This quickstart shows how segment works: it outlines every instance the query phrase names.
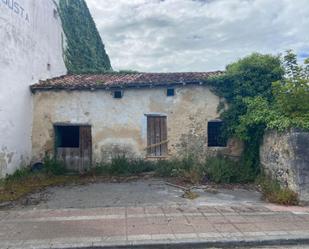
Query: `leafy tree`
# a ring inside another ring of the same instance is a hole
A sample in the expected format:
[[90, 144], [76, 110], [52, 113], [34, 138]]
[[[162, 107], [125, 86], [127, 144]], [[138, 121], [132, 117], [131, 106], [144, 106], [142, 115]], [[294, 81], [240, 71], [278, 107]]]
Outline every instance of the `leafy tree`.
[[227, 100], [229, 104], [229, 109], [222, 113], [222, 118], [225, 122], [224, 128], [224, 134], [226, 137], [233, 136], [240, 121], [239, 117], [245, 114], [247, 110], [247, 105], [243, 100], [246, 98], [260, 96], [269, 100], [273, 100], [272, 87], [272, 82], [283, 79], [284, 70], [281, 64], [280, 57], [255, 53], [227, 66], [226, 71], [224, 75], [213, 79], [210, 82], [216, 92]]
[[273, 93], [275, 97], [275, 103], [278, 111], [287, 116], [291, 118], [300, 117], [304, 115], [309, 113], [309, 74], [308, 65], [309, 59], [305, 60], [305, 64], [306, 65], [302, 66], [297, 63], [297, 57], [292, 51], [288, 50], [286, 55], [284, 57], [284, 63], [286, 72], [286, 76], [283, 81], [278, 81], [273, 83]]
[[112, 70], [109, 58], [106, 53], [105, 48], [89, 10], [84, 0], [60, 0], [58, 7], [66, 39], [65, 62], [69, 73], [98, 73]]
[[[210, 82], [216, 92], [227, 100], [229, 104], [229, 108], [222, 113], [221, 117], [224, 121], [223, 131], [222, 132], [225, 137], [240, 136], [245, 142], [245, 149], [242, 161], [244, 167], [248, 168], [248, 172], [254, 172], [256, 175], [259, 171], [259, 149], [260, 141], [263, 136], [264, 130], [266, 126], [264, 122], [250, 122], [257, 117], [247, 117], [248, 121], [241, 117], [250, 112], [249, 100], [256, 97], [259, 104], [258, 99], [266, 100], [266, 104], [273, 100], [272, 86], [272, 82], [282, 80], [284, 72], [279, 56], [265, 55], [255, 53], [227, 66], [226, 71], [224, 75], [213, 79]], [[263, 113], [258, 114], [263, 118]]]
[[309, 130], [309, 79], [307, 62], [304, 66], [298, 65], [296, 56], [290, 49], [283, 58], [282, 63], [285, 70], [285, 76], [280, 80], [273, 82], [272, 87], [273, 98], [269, 99], [261, 95], [254, 97], [247, 97], [242, 100], [246, 107], [246, 112], [239, 117], [239, 123], [236, 124], [235, 130], [235, 134], [246, 141], [252, 141], [254, 133], [259, 132], [262, 138], [265, 129], [275, 129], [279, 131], [283, 131], [294, 127]]
[[285, 68], [285, 73], [286, 77], [291, 78], [296, 78], [300, 77], [302, 69], [298, 64], [296, 54], [291, 50], [287, 50], [285, 55], [283, 58], [283, 64]]

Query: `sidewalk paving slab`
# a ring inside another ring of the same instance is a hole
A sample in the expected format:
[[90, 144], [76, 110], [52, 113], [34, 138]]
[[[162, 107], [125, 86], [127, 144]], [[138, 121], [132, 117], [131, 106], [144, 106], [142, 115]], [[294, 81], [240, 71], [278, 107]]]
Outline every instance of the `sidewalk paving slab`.
[[288, 245], [294, 245], [298, 244], [309, 245], [309, 207], [298, 208], [292, 207], [277, 207], [273, 205], [269, 206], [257, 207], [252, 205], [242, 206], [202, 206], [197, 208], [189, 206], [165, 206], [77, 209], [40, 210], [18, 211], [0, 211], [0, 248], [21, 248], [25, 249], [36, 248], [44, 249], [51, 248], [114, 248], [151, 248], [207, 248], [212, 247], [227, 248], [233, 246]]

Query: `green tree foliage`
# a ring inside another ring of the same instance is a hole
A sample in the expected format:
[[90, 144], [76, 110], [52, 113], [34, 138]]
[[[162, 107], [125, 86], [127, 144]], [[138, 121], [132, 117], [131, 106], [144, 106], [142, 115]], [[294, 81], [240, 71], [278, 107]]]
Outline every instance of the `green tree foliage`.
[[61, 17], [64, 33], [65, 31], [66, 39], [65, 62], [69, 73], [81, 74], [82, 73], [99, 73], [112, 70], [109, 58], [106, 53], [105, 48], [89, 10], [84, 0], [59, 0], [59, 12]]
[[258, 173], [259, 167], [259, 145], [266, 125], [263, 122], [251, 124], [244, 127], [240, 125], [245, 123], [241, 118], [241, 117], [248, 113], [248, 98], [253, 98], [257, 97], [267, 101], [266, 102], [273, 100], [272, 87], [272, 82], [283, 80], [284, 71], [279, 56], [265, 55], [255, 53], [227, 66], [226, 73], [222, 76], [214, 78], [210, 82], [216, 92], [227, 100], [230, 108], [222, 113], [221, 117], [224, 121], [223, 133], [225, 137], [239, 136], [240, 131], [245, 142], [245, 151], [242, 159], [242, 163], [246, 168], [250, 168], [256, 173]]
[[273, 99], [269, 100], [261, 96], [255, 97], [249, 97], [243, 100], [247, 107], [246, 113], [240, 117], [240, 122], [237, 126], [236, 133], [241, 137], [245, 139], [250, 139], [250, 135], [249, 128], [257, 126], [257, 125], [265, 127], [267, 129], [275, 129], [279, 131], [283, 131], [290, 128], [294, 128], [309, 129], [309, 77], [306, 63], [303, 67], [297, 63], [297, 57], [290, 49], [283, 58], [282, 63], [285, 69], [285, 75], [283, 79], [279, 81], [273, 82], [272, 87]]
[[259, 150], [260, 142], [266, 129], [275, 129], [279, 131], [283, 131], [293, 127], [309, 130], [309, 59], [305, 60], [304, 65], [299, 65], [297, 61], [297, 56], [289, 49], [283, 57], [257, 54], [253, 54], [232, 64], [227, 67], [225, 75], [212, 79], [211, 83], [217, 93], [226, 98], [229, 103], [230, 108], [222, 113], [222, 118], [225, 122], [225, 124], [223, 132], [225, 136], [235, 136], [239, 137], [245, 141], [245, 150], [242, 162], [244, 167], [253, 169], [256, 173], [259, 171]]
[[305, 66], [302, 66], [297, 63], [296, 55], [289, 50], [284, 58], [284, 62], [286, 70], [286, 76], [284, 80], [275, 82], [273, 84], [273, 93], [275, 97], [275, 102], [277, 110], [286, 116], [293, 118], [303, 117], [304, 115], [309, 114], [309, 81], [308, 58], [305, 62]]
[[240, 122], [239, 117], [246, 113], [247, 107], [246, 103], [243, 100], [248, 97], [252, 97], [261, 96], [269, 100], [273, 99], [272, 90], [272, 82], [280, 80], [283, 78], [284, 71], [281, 65], [280, 58], [276, 56], [257, 54], [259, 53], [255, 53], [227, 66], [225, 75], [212, 79], [210, 83], [218, 94], [224, 97], [229, 102], [229, 109], [222, 114], [225, 124], [224, 130], [225, 136], [231, 136], [235, 134], [236, 128]]

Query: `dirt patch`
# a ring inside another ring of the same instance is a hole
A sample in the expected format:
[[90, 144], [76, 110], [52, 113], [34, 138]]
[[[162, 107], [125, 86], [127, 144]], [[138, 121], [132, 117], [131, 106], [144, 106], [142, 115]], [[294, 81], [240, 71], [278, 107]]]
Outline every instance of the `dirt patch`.
[[154, 175], [151, 173], [146, 173], [138, 176], [112, 176], [78, 175], [54, 176], [48, 176], [44, 174], [39, 174], [26, 176], [21, 179], [16, 179], [5, 181], [0, 182], [0, 209], [11, 208], [17, 206], [32, 206], [45, 201], [48, 199], [48, 195], [45, 190], [49, 188], [56, 187], [63, 188], [73, 186], [77, 186], [81, 187], [85, 185], [97, 183], [122, 183], [134, 181], [141, 179], [149, 179]]
[[210, 187], [205, 186], [192, 189], [190, 196], [183, 196], [187, 193], [182, 189], [166, 184], [166, 179], [158, 178], [149, 178], [145, 177], [110, 178], [104, 179], [100, 178], [90, 181], [86, 181], [82, 184], [69, 184], [61, 186], [49, 187], [35, 193], [26, 196], [14, 202], [11, 202], [10, 209], [20, 210], [21, 209], [45, 209], [78, 208], [120, 207], [149, 206], [178, 206], [186, 205], [201, 206], [207, 204], [209, 205], [244, 204], [254, 203], [254, 205], [262, 204], [260, 192], [243, 189], [216, 189], [216, 191], [209, 191]]
[[218, 189], [233, 189], [231, 190], [244, 189], [250, 191], [259, 191], [259, 189], [257, 185], [253, 183], [247, 184], [238, 184], [234, 183], [230, 184], [218, 184], [207, 181], [208, 182], [204, 182], [204, 184], [194, 185], [188, 181], [182, 178], [178, 177], [174, 177], [170, 178], [166, 178], [166, 181], [176, 186], [179, 186], [185, 189], [191, 189], [196, 187], [201, 188], [201, 187], [205, 189], [205, 191], [215, 192], [217, 188]]

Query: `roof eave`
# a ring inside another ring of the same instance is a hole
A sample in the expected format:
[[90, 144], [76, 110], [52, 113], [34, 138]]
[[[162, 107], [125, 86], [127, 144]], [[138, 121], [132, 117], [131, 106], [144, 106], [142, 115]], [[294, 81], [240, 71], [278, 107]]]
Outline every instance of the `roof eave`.
[[34, 86], [36, 85], [30, 86], [30, 89], [33, 94], [34, 93], [38, 91], [62, 91], [60, 90], [69, 91], [85, 91], [106, 90], [126, 89], [153, 88], [165, 88], [175, 86], [196, 85], [203, 85], [206, 83], [207, 79], [200, 79], [202, 80], [194, 81], [183, 82], [163, 83], [136, 83], [122, 84], [104, 85], [84, 86], [80, 86], [82, 85], [76, 86]]

